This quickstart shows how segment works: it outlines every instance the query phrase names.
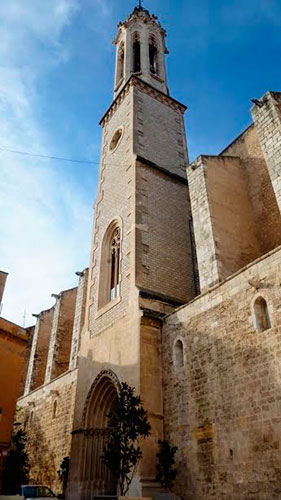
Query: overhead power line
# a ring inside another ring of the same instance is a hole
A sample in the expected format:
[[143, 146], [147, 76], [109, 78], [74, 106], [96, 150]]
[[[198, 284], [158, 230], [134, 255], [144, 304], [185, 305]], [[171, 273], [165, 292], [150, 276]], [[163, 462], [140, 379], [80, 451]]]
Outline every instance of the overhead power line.
[[90, 164], [97, 165], [100, 163], [87, 160], [73, 159], [61, 157], [38, 154], [28, 152], [9, 149], [3, 148], [0, 147], [0, 151], [7, 152], [13, 154], [23, 155], [28, 156], [41, 158], [68, 162], [84, 164]]

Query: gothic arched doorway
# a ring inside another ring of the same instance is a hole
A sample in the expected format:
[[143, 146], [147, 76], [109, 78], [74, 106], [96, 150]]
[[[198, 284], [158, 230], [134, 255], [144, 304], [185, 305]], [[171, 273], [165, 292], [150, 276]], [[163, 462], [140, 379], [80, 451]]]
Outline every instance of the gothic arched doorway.
[[108, 469], [102, 462], [101, 457], [103, 450], [108, 438], [108, 420], [107, 415], [116, 409], [119, 381], [112, 371], [107, 370], [100, 373], [94, 382], [88, 395], [85, 407], [84, 416], [84, 441], [82, 453], [81, 474], [81, 483], [84, 499], [91, 498], [94, 494], [99, 495], [112, 495], [116, 494], [116, 485]]

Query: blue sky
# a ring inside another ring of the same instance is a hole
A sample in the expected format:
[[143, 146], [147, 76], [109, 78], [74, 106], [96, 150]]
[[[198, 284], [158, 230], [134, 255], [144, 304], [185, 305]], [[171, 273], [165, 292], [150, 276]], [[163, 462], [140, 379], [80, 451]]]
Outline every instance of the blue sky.
[[[98, 123], [112, 99], [115, 49], [111, 42], [115, 36], [117, 23], [130, 13], [136, 2], [131, 0], [0, 0], [0, 147], [61, 157], [85, 159], [98, 163], [99, 159], [101, 133]], [[281, 90], [281, 36], [281, 2], [277, 0], [146, 0], [143, 5], [156, 14], [167, 31], [170, 54], [167, 58], [169, 84], [171, 95], [189, 106], [186, 119], [188, 148], [191, 160], [200, 153], [217, 154], [250, 122], [250, 98], [261, 96], [267, 90]], [[26, 325], [31, 322], [31, 314], [53, 305], [50, 295], [77, 284], [74, 272], [88, 266], [94, 201], [98, 175], [98, 164], [74, 164], [14, 155], [0, 151], [0, 268], [10, 273], [4, 299], [3, 316], [21, 324], [26, 310]]]

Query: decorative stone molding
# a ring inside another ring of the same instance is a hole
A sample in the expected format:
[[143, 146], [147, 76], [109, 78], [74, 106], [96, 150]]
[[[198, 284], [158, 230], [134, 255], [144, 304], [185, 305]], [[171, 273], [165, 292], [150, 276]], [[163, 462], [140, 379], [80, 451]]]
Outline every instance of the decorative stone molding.
[[118, 108], [124, 100], [127, 95], [132, 87], [137, 87], [144, 92], [164, 104], [170, 107], [175, 110], [180, 111], [183, 115], [188, 107], [160, 91], [155, 88], [134, 75], [132, 75], [125, 84], [111, 106], [102, 118], [100, 124], [103, 128], [115, 113]]
[[121, 385], [119, 379], [115, 373], [110, 369], [103, 369], [97, 376], [92, 384], [87, 396], [84, 407], [82, 420], [83, 424], [84, 427], [86, 423], [86, 420], [87, 412], [89, 405], [90, 401], [93, 394], [101, 379], [105, 377], [109, 378], [112, 382], [116, 388], [117, 392], [119, 392]]

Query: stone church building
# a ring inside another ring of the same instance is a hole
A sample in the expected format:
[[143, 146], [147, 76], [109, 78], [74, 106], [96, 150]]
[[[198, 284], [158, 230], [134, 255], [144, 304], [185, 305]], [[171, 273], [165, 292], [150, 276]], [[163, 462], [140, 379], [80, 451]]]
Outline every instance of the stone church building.
[[143, 446], [144, 456], [130, 493], [134, 496], [153, 496], [159, 487], [155, 480], [155, 459], [158, 438], [165, 438], [178, 447], [177, 462], [178, 476], [173, 490], [185, 500], [217, 499], [268, 500], [281, 498], [281, 184], [281, 92], [268, 92], [260, 99], [255, 99], [252, 109], [252, 124], [217, 156], [200, 156], [189, 165], [184, 122], [185, 105], [170, 97], [165, 69], [166, 34], [155, 16], [142, 7], [137, 7], [126, 20], [119, 24], [116, 39], [116, 66], [113, 102], [101, 120], [102, 134], [101, 163], [89, 268], [79, 273], [78, 287], [55, 295], [55, 306], [37, 316], [24, 394], [18, 401], [22, 422], [27, 432], [32, 478], [59, 491], [58, 470], [64, 456], [70, 456], [71, 463], [67, 498], [89, 500], [96, 494], [114, 494], [114, 488], [100, 457], [107, 435], [107, 413], [114, 408], [120, 382], [125, 381], [135, 387], [149, 413], [152, 433]]

